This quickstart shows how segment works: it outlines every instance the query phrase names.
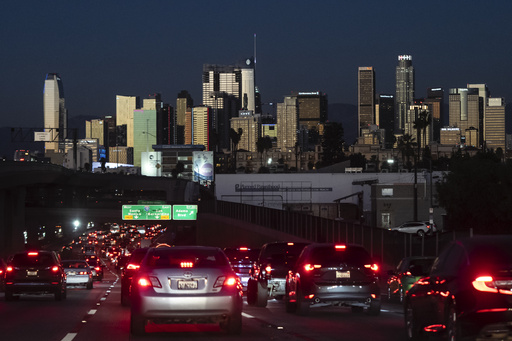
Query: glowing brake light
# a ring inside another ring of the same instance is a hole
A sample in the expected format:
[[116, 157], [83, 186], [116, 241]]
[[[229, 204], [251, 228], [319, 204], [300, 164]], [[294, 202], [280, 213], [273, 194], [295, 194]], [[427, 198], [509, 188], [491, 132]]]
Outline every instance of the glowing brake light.
[[335, 245], [335, 249], [338, 250], [344, 250], [346, 249], [346, 245]]
[[147, 277], [149, 278], [143, 277], [139, 278], [137, 282], [139, 286], [144, 287], [149, 287], [162, 288], [162, 286], [160, 282], [157, 277], [151, 276]]
[[237, 282], [236, 278], [232, 277], [230, 277], [225, 280], [224, 284], [228, 286], [232, 286], [236, 284]]
[[292, 246], [295, 244], [292, 242], [288, 242], [287, 244], [288, 246]]
[[13, 267], [12, 266], [8, 266], [6, 269], [6, 272], [12, 272], [13, 271]]
[[268, 264], [265, 268], [266, 273], [270, 273], [272, 269], [273, 268], [269, 265]]
[[53, 271], [51, 272], [58, 272], [59, 271], [59, 267], [57, 266], [53, 266], [51, 270]]
[[132, 264], [130, 264], [132, 263], [128, 264], [127, 269], [130, 270], [136, 270], [140, 268], [140, 265]]
[[248, 251], [248, 247], [240, 247], [239, 250], [242, 251]]
[[498, 289], [494, 286], [493, 278], [490, 276], [480, 276], [475, 279], [472, 283], [474, 288], [480, 291], [487, 292], [498, 293]]
[[366, 268], [368, 268], [372, 270], [373, 271], [377, 271], [379, 268], [377, 264], [367, 264], [363, 266]]
[[28, 252], [28, 256], [38, 256], [38, 252]]
[[193, 266], [193, 262], [181, 262], [180, 265], [181, 268], [192, 268]]
[[312, 270], [321, 268], [321, 265], [305, 264], [304, 267], [305, 270], [308, 271], [312, 271]]

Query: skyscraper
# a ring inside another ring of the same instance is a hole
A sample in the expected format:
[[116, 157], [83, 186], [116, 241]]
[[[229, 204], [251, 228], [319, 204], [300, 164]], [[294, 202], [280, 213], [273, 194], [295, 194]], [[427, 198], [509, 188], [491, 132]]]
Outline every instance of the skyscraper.
[[231, 128], [238, 132], [240, 127], [242, 130], [242, 134], [240, 140], [238, 144], [238, 149], [241, 149], [253, 152], [257, 152], [257, 147], [256, 143], [260, 135], [260, 123], [258, 120], [259, 115], [257, 116], [253, 115], [251, 111], [245, 110], [247, 111], [241, 111], [239, 117], [232, 118], [230, 122]]
[[194, 106], [192, 97], [190, 95], [187, 90], [183, 90], [177, 95], [176, 108], [176, 116], [175, 121], [176, 123], [174, 127], [174, 139], [173, 144], [185, 144], [185, 132], [184, 134], [185, 128], [185, 118], [187, 110], [189, 110]]
[[440, 142], [440, 130], [442, 125], [443, 115], [444, 91], [442, 88], [438, 87], [439, 88], [427, 88], [427, 98], [422, 102], [430, 107], [431, 121], [431, 128], [432, 134], [431, 134], [433, 141]]
[[484, 139], [486, 148], [496, 151], [500, 147], [504, 153], [505, 151], [505, 143], [506, 139], [505, 124], [505, 100], [502, 98], [488, 98], [487, 103], [488, 103], [485, 109], [485, 120], [484, 118], [485, 134]]
[[449, 126], [460, 128], [461, 140], [461, 144], [474, 147], [479, 147], [481, 143], [479, 139], [481, 122], [482, 121], [481, 102], [477, 88], [451, 88], [449, 91]]
[[43, 95], [44, 113], [44, 125], [45, 131], [50, 133], [50, 141], [45, 143], [45, 151], [53, 150], [54, 152], [63, 151], [64, 149], [63, 143], [67, 135], [67, 110], [65, 106], [65, 101], [62, 81], [58, 73], [48, 73], [45, 79]]
[[204, 145], [206, 151], [210, 151], [210, 129], [211, 125], [210, 123], [211, 115], [210, 108], [206, 106], [197, 106], [192, 109], [191, 121], [192, 135], [192, 139], [191, 144], [196, 145]]
[[376, 106], [376, 123], [379, 127], [385, 131], [385, 139], [384, 137], [385, 148], [389, 149], [393, 148], [394, 142], [394, 126], [395, 110], [394, 95], [388, 94], [380, 94], [378, 97], [378, 102]]
[[407, 113], [411, 104], [413, 104], [415, 92], [414, 72], [414, 68], [412, 65], [412, 55], [398, 55], [398, 65], [396, 68], [396, 98], [395, 96], [396, 103], [395, 107], [396, 111], [395, 116], [395, 133], [399, 134], [404, 132]]
[[277, 130], [278, 139], [277, 143], [278, 147], [283, 152], [294, 150], [296, 142], [298, 141], [297, 133], [299, 129], [298, 106], [297, 101], [297, 97], [293, 96], [288, 96], [284, 98], [283, 103], [277, 103]]
[[139, 109], [140, 107], [140, 98], [133, 96], [126, 96], [116, 95], [116, 122], [117, 126], [126, 126], [126, 146], [130, 147], [134, 147], [134, 110]]
[[360, 138], [362, 129], [367, 129], [371, 125], [376, 123], [375, 120], [375, 73], [372, 67], [359, 67], [358, 72], [358, 128], [358, 135]]
[[487, 100], [490, 96], [490, 92], [486, 84], [467, 84], [467, 88], [473, 88], [478, 89], [478, 94], [480, 98], [480, 113], [481, 117], [479, 131], [479, 141], [484, 142], [484, 137], [486, 133], [486, 122], [485, 118], [486, 114]]
[[213, 65], [207, 64], [203, 65], [203, 105], [210, 107], [213, 113], [210, 120], [211, 129], [211, 133], [216, 136], [217, 145], [216, 149], [228, 149], [230, 145], [229, 140], [230, 118], [238, 116], [238, 111], [242, 109], [255, 111], [256, 107], [256, 101], [254, 79], [254, 62], [252, 58], [248, 58], [242, 65], [233, 65], [229, 66], [221, 65]]

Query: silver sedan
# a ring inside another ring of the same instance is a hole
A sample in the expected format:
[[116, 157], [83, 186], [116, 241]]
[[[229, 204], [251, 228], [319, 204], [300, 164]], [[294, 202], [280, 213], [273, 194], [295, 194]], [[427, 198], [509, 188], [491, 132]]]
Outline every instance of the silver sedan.
[[150, 248], [141, 264], [139, 271], [132, 280], [131, 305], [131, 333], [135, 335], [145, 334], [145, 325], [150, 320], [154, 323], [166, 324], [179, 323], [218, 323], [223, 330], [230, 334], [241, 334], [242, 320], [243, 291], [241, 283], [231, 266], [227, 257], [221, 249], [214, 247], [190, 246], [179, 246], [177, 247], [166, 247]]

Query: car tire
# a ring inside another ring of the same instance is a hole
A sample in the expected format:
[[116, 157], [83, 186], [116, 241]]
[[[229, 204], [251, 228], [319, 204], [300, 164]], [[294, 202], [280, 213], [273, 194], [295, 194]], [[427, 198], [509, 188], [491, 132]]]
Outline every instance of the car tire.
[[267, 286], [265, 281], [259, 281], [257, 282], [256, 301], [256, 306], [261, 307], [265, 307], [267, 306], [268, 298], [268, 291]]
[[54, 297], [56, 301], [61, 301], [63, 298], [63, 294], [62, 287], [60, 287], [56, 289], [54, 293]]
[[126, 307], [130, 306], [130, 301], [127, 295], [128, 294], [121, 294], [121, 305]]
[[407, 302], [405, 306], [404, 313], [405, 328], [406, 334], [406, 339], [410, 341], [422, 340], [422, 334], [420, 333], [420, 329], [416, 322], [414, 318], [414, 314], [413, 309], [411, 303]]
[[297, 315], [304, 316], [310, 315], [309, 314], [310, 306], [310, 302], [305, 298], [304, 294], [301, 289], [298, 288], [297, 292], [296, 303], [296, 311]]
[[369, 306], [366, 311], [368, 315], [375, 316], [379, 315], [380, 314], [381, 306], [381, 300], [379, 299], [372, 299]]
[[86, 289], [90, 290], [93, 289], [93, 284], [92, 280], [88, 282], [86, 286]]
[[137, 314], [131, 313], [130, 324], [130, 330], [131, 334], [138, 336], [144, 335], [145, 334], [145, 330], [146, 320], [141, 316]]
[[235, 315], [229, 317], [228, 320], [220, 324], [220, 328], [226, 332], [228, 334], [233, 335], [237, 335], [241, 334], [242, 328], [242, 320], [241, 311], [240, 313], [236, 313]]
[[12, 301], [14, 300], [14, 296], [11, 290], [7, 289], [5, 291], [5, 301]]
[[256, 303], [256, 294], [257, 286], [256, 288], [257, 283], [253, 279], [249, 279], [247, 285], [247, 293], [246, 291], [247, 299], [247, 304], [251, 306], [254, 306]]

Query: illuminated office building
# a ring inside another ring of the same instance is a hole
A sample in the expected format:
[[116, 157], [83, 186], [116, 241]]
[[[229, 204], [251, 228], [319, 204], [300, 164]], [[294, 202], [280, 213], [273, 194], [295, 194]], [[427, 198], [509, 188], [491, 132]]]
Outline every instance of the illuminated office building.
[[476, 88], [453, 88], [449, 90], [449, 126], [459, 128], [461, 136], [461, 144], [479, 148], [481, 143], [479, 139], [482, 124], [483, 116], [481, 101], [479, 94], [479, 90]]
[[203, 145], [206, 151], [210, 151], [210, 128], [211, 112], [209, 107], [205, 106], [197, 106], [192, 108], [190, 120], [191, 134], [191, 144], [196, 145]]
[[359, 67], [358, 72], [358, 131], [358, 136], [361, 137], [361, 133], [363, 129], [368, 129], [370, 125], [375, 124], [375, 74], [373, 67]]
[[440, 142], [440, 131], [442, 124], [443, 114], [444, 94], [444, 90], [439, 87], [435, 88], [427, 88], [427, 98], [423, 100], [423, 104], [428, 105], [430, 109], [431, 119], [431, 125], [432, 137], [433, 141]]
[[414, 68], [412, 65], [412, 55], [398, 55], [398, 65], [396, 68], [396, 94], [395, 99], [396, 103], [395, 108], [396, 111], [395, 116], [395, 134], [399, 134], [403, 132], [405, 128], [406, 118], [410, 105], [414, 102], [415, 89]]
[[239, 116], [231, 119], [231, 128], [238, 132], [241, 127], [242, 131], [243, 131], [238, 144], [238, 149], [241, 150], [241, 149], [253, 152], [257, 152], [257, 147], [256, 143], [260, 135], [260, 123], [258, 118], [259, 116], [255, 116], [252, 111], [246, 110], [241, 110]]
[[133, 138], [134, 143], [133, 150], [133, 165], [136, 167], [141, 167], [141, 158], [142, 152], [152, 152], [153, 148], [152, 146], [157, 144], [157, 113], [155, 109], [151, 109], [147, 110], [143, 109], [138, 109], [133, 111], [133, 127], [134, 125]]
[[394, 120], [395, 116], [394, 101], [394, 95], [388, 94], [381, 94], [378, 95], [376, 107], [375, 112], [375, 117], [376, 123], [380, 129], [384, 130], [384, 142], [385, 148], [389, 149], [393, 148], [394, 142]]
[[297, 98], [298, 120], [298, 125], [304, 127], [308, 130], [316, 130], [321, 136], [323, 133], [323, 128], [328, 118], [328, 101], [327, 94], [317, 91], [312, 92], [299, 92], [293, 95]]
[[185, 144], [185, 119], [187, 110], [191, 110], [194, 105], [193, 99], [190, 95], [187, 90], [182, 90], [177, 97], [176, 105], [176, 109], [174, 133], [174, 139], [173, 144], [180, 145]]
[[64, 151], [64, 147], [63, 144], [67, 136], [67, 110], [65, 106], [65, 102], [63, 84], [59, 74], [55, 73], [48, 73], [45, 79], [43, 95], [44, 115], [44, 124], [45, 132], [49, 134], [48, 142], [45, 142], [45, 151], [52, 151], [55, 153]]
[[298, 140], [297, 132], [299, 131], [298, 102], [296, 96], [288, 96], [284, 98], [283, 103], [277, 103], [277, 133], [278, 137], [277, 146], [283, 152], [295, 150], [295, 145]]
[[483, 140], [484, 142], [484, 137], [486, 133], [486, 124], [485, 126], [486, 120], [485, 121], [486, 112], [487, 100], [490, 96], [490, 92], [486, 84], [467, 84], [467, 88], [478, 89], [478, 93], [480, 100], [479, 105], [480, 103], [480, 113], [481, 117], [479, 131], [479, 140], [481, 145]]
[[126, 125], [126, 139], [121, 139], [126, 141], [126, 146], [130, 147], [134, 147], [134, 110], [140, 109], [140, 101], [139, 97], [131, 96], [126, 96], [116, 95], [116, 122], [117, 126]]
[[488, 103], [485, 109], [485, 116], [484, 120], [485, 132], [484, 138], [485, 148], [494, 150], [495, 151], [500, 147], [504, 153], [505, 152], [506, 146], [505, 117], [505, 100], [502, 98], [488, 98], [487, 103]]

